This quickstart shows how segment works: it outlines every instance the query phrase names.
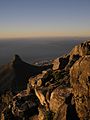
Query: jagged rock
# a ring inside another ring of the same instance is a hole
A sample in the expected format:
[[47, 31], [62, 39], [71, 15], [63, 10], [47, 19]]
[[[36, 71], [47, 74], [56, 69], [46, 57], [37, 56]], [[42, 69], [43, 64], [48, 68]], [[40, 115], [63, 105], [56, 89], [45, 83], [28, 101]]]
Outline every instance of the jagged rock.
[[14, 116], [11, 111], [11, 109], [7, 108], [2, 112], [1, 116], [1, 120], [14, 120]]
[[83, 56], [88, 55], [90, 54], [90, 41], [86, 41], [86, 42], [79, 44], [81, 45], [76, 45], [72, 50], [69, 55], [70, 55], [69, 61], [65, 68], [66, 72], [67, 70], [68, 72], [73, 65], [79, 58]]
[[31, 87], [40, 87], [46, 83], [48, 81], [46, 80], [48, 76], [51, 71], [51, 69], [46, 70], [48, 71], [42, 71], [42, 73], [37, 75], [38, 76], [32, 77], [29, 79], [29, 82], [31, 86], [29, 87], [33, 86]]
[[67, 70], [68, 72], [73, 65], [80, 57], [78, 54], [77, 55], [73, 55], [72, 59], [70, 60], [69, 61], [65, 68], [66, 72]]
[[9, 91], [8, 91], [1, 96], [2, 100], [2, 104], [3, 103], [7, 105], [10, 105], [8, 104], [12, 103], [13, 97], [12, 93]]
[[59, 87], [57, 88], [51, 93], [50, 102], [50, 110], [55, 113], [59, 112], [58, 111], [61, 107], [61, 106], [65, 104], [65, 101], [68, 96], [70, 96], [71, 92], [71, 88], [63, 88]]
[[41, 107], [38, 108], [39, 110], [38, 120], [46, 120], [46, 112], [45, 108], [39, 108]]
[[55, 70], [60, 70], [64, 69], [67, 64], [69, 61], [69, 56], [64, 56], [66, 57], [60, 57], [56, 59], [52, 62], [53, 65], [52, 69]]
[[51, 93], [50, 102], [50, 110], [54, 113], [53, 120], [79, 120], [76, 110], [75, 105], [73, 101], [73, 99], [72, 88], [65, 88], [67, 87], [63, 88], [59, 87], [57, 88]]
[[66, 119], [67, 113], [67, 105], [66, 104], [62, 104], [57, 112], [53, 118], [53, 120], [68, 120]]
[[38, 104], [37, 100], [38, 100], [36, 96], [33, 94], [31, 94], [28, 96], [25, 95], [25, 96], [18, 97], [20, 96], [15, 96], [13, 102], [12, 107], [12, 111], [13, 115], [19, 118], [23, 119], [25, 119], [23, 118], [28, 119], [33, 116], [38, 114]]
[[49, 110], [48, 112], [44, 106], [41, 106], [39, 107], [38, 108], [39, 111], [38, 120], [52, 120], [52, 116]]
[[73, 88], [74, 99], [75, 99], [76, 110], [78, 114], [78, 116], [80, 119], [81, 120], [89, 120], [90, 118], [90, 55], [86, 55], [88, 56], [84, 56], [79, 59], [72, 67], [70, 71], [70, 74], [71, 78], [70, 82]]
[[48, 103], [46, 97], [47, 90], [45, 91], [44, 89], [44, 92], [42, 88], [42, 90], [38, 89], [35, 88], [35, 93], [40, 102], [41, 105], [45, 106], [46, 110], [50, 110], [49, 109]]
[[35, 89], [35, 93], [39, 100], [41, 104], [42, 105], [46, 104], [45, 96], [43, 94], [41, 90]]
[[29, 120], [38, 120], [38, 115], [33, 115], [35, 116], [29, 117]]
[[72, 60], [74, 55], [84, 56], [85, 55], [89, 55], [90, 53], [90, 40], [88, 41], [87, 41], [83, 43], [81, 43], [81, 44], [74, 47], [70, 53], [70, 60]]
[[23, 62], [22, 61], [19, 55], [15, 54], [12, 59], [10, 63], [10, 64], [15, 65], [13, 64], [18, 64], [19, 62]]

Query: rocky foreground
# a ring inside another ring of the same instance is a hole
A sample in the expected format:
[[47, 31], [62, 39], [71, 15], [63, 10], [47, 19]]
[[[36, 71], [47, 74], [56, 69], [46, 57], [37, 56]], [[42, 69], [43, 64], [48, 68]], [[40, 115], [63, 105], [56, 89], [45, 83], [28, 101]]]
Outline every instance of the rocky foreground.
[[24, 62], [21, 59], [18, 55], [15, 55], [14, 59], [9, 63], [5, 65], [0, 68], [0, 94], [1, 92], [0, 101], [0, 119], [3, 120], [90, 120], [90, 41], [87, 41], [83, 43], [74, 47], [72, 51], [68, 54], [58, 58], [52, 61], [51, 65], [45, 65], [41, 66], [31, 65]]

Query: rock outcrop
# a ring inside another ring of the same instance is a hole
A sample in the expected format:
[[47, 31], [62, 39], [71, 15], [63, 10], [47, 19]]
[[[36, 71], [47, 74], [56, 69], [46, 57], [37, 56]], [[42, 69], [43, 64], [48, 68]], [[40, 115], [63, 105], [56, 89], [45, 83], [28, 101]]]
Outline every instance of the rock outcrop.
[[71, 77], [70, 81], [71, 85], [73, 88], [73, 92], [76, 108], [76, 110], [80, 119], [81, 120], [89, 120], [90, 118], [90, 55], [86, 55], [88, 56], [84, 56], [79, 59], [72, 67], [70, 71], [70, 75]]
[[89, 41], [84, 41], [86, 42], [79, 44], [81, 45], [76, 45], [72, 50], [70, 53], [70, 60], [74, 59], [73, 58], [73, 56], [78, 55], [82, 57], [82, 56], [89, 55], [90, 53], [90, 41], [88, 40]]
[[56, 59], [52, 62], [53, 66], [52, 69], [55, 70], [60, 70], [64, 69], [67, 64], [68, 64], [69, 60], [69, 56], [63, 56], [65, 57], [60, 57]]
[[65, 104], [65, 100], [70, 96], [71, 92], [71, 88], [63, 88], [59, 87], [57, 88], [51, 93], [50, 100], [50, 110], [55, 113], [59, 112], [58, 111], [61, 107], [61, 106]]

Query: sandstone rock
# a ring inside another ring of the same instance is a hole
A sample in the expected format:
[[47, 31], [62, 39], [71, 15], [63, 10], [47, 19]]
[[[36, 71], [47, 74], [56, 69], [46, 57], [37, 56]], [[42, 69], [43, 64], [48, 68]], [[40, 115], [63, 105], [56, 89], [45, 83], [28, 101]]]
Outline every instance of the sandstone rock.
[[51, 93], [50, 102], [50, 110], [54, 113], [53, 120], [79, 120], [76, 110], [75, 105], [73, 99], [72, 88], [65, 88], [67, 87], [63, 88], [59, 87], [57, 88]]
[[81, 45], [76, 45], [72, 50], [69, 55], [70, 55], [69, 61], [65, 68], [66, 72], [67, 70], [68, 72], [73, 65], [79, 58], [83, 56], [88, 55], [90, 54], [90, 41], [86, 41], [86, 42], [79, 44]]
[[38, 120], [38, 115], [35, 115], [31, 117], [30, 116], [29, 120]]
[[76, 110], [80, 119], [81, 120], [89, 120], [90, 118], [90, 55], [86, 55], [88, 56], [84, 56], [79, 59], [72, 67], [70, 71], [71, 80], [70, 81], [73, 88], [74, 99], [75, 99]]
[[71, 92], [71, 88], [63, 88], [59, 87], [57, 88], [51, 93], [50, 102], [50, 110], [55, 113], [59, 112], [58, 111], [61, 107], [61, 106], [65, 104], [65, 101], [68, 96], [70, 96]]
[[70, 53], [70, 60], [74, 59], [73, 58], [73, 55], [77, 55], [81, 56], [88, 55], [90, 54], [90, 41], [85, 41], [87, 42], [81, 43], [81, 44], [74, 47]]
[[41, 106], [37, 109], [39, 110], [38, 120], [52, 120], [52, 116], [49, 110], [48, 112], [44, 106]]
[[45, 108], [38, 108], [39, 110], [38, 120], [46, 120], [46, 112]]
[[2, 103], [7, 104], [5, 105], [10, 105], [8, 104], [12, 103], [13, 97], [12, 93], [9, 91], [7, 91], [7, 92], [3, 94], [1, 98], [2, 98]]
[[38, 114], [38, 110], [37, 97], [33, 94], [28, 95], [30, 96], [20, 96], [22, 97], [15, 96], [13, 101], [12, 108], [12, 112], [14, 116], [19, 118], [22, 119], [28, 119], [33, 116]]
[[67, 70], [68, 72], [73, 65], [80, 57], [77, 53], [75, 56], [74, 54], [71, 60], [69, 60], [69, 61], [65, 68], [66, 72]]
[[42, 105], [46, 104], [45, 96], [43, 94], [41, 90], [35, 89], [35, 93], [39, 100], [41, 104]]
[[66, 57], [60, 57], [56, 59], [52, 62], [53, 65], [52, 69], [55, 70], [60, 70], [64, 69], [67, 64], [69, 61], [69, 56], [64, 56]]
[[46, 71], [42, 71], [42, 73], [37, 75], [38, 76], [32, 77], [29, 79], [29, 84], [33, 87], [40, 87], [44, 84], [46, 84], [44, 83], [48, 81], [45, 81], [51, 71], [50, 69]]
[[66, 115], [67, 117], [67, 105], [66, 104], [62, 104], [60, 107], [60, 108], [55, 115], [53, 119], [54, 120], [67, 120]]
[[[35, 88], [35, 93], [37, 97], [39, 100], [40, 104], [44, 106], [48, 112], [49, 108], [48, 101], [47, 102], [46, 95], [47, 91], [40, 90]], [[46, 93], [45, 94], [45, 92], [46, 92]]]

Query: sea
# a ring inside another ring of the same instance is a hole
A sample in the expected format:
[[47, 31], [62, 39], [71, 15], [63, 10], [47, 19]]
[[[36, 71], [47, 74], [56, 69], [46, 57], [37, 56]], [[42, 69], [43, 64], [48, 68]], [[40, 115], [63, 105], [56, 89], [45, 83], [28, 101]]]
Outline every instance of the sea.
[[14, 39], [16, 38], [12, 39], [0, 39], [0, 66], [4, 64], [5, 64], [9, 63], [15, 54], [19, 55], [23, 61], [27, 62], [28, 63], [32, 64], [39, 61], [45, 61], [52, 60], [56, 58], [64, 55], [69, 53], [75, 45], [79, 44], [84, 41], [89, 39], [90, 38], [76, 37], [48, 37], [50, 38], [46, 37], [48, 38], [20, 38]]

